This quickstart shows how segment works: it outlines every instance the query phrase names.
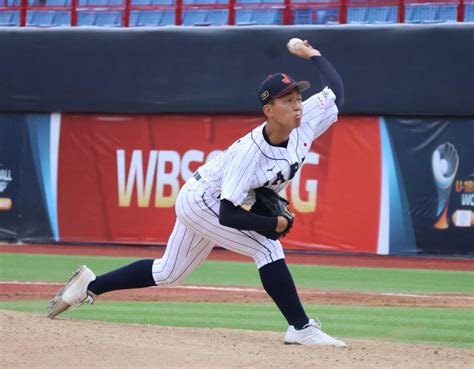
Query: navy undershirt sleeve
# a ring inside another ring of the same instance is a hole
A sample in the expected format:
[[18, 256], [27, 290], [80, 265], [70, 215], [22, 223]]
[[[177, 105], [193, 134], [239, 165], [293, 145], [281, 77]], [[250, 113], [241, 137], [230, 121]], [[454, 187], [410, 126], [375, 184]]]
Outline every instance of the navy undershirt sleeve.
[[323, 86], [327, 86], [333, 91], [336, 96], [336, 100], [335, 103], [339, 110], [343, 106], [344, 102], [344, 89], [343, 82], [340, 76], [336, 70], [324, 56], [314, 56], [310, 59], [319, 71], [323, 85]]
[[252, 230], [257, 232], [270, 238], [271, 236], [275, 234], [275, 229], [278, 223], [277, 217], [272, 217], [262, 216], [245, 210], [239, 206], [235, 206], [230, 200], [222, 199], [220, 202], [219, 220], [220, 224], [239, 230]]

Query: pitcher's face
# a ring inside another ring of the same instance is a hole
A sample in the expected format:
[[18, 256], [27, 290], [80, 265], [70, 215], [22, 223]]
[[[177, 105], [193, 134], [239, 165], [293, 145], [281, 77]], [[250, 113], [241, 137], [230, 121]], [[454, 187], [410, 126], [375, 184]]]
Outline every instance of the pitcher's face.
[[295, 128], [299, 127], [301, 122], [303, 109], [301, 94], [295, 88], [292, 92], [280, 97], [274, 98], [272, 102], [266, 105], [268, 106], [265, 113], [267, 117], [279, 125], [289, 128]]

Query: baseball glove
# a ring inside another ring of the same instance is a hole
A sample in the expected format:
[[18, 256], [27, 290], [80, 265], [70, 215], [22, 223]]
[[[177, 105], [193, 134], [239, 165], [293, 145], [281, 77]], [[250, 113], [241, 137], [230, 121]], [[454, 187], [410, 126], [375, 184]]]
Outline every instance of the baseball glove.
[[271, 239], [276, 240], [287, 235], [290, 231], [293, 225], [294, 220], [294, 216], [289, 208], [289, 202], [269, 188], [263, 187], [255, 189], [256, 200], [250, 210], [252, 212], [259, 215], [275, 217], [282, 216], [286, 218], [288, 222], [288, 225], [285, 230], [279, 233], [275, 231], [271, 235], [265, 234], [265, 236]]

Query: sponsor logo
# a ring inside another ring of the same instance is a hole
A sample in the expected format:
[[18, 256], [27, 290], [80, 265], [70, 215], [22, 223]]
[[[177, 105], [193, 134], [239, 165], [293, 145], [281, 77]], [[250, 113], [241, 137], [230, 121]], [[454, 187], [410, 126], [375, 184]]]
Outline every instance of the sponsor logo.
[[261, 94], [261, 99], [265, 101], [269, 96], [269, 92], [267, 90], [265, 91]]
[[7, 211], [11, 209], [12, 205], [12, 200], [9, 198], [0, 198], [0, 211]]
[[454, 181], [457, 173], [459, 162], [459, 156], [453, 144], [447, 142], [440, 145], [433, 151], [432, 158], [432, 168], [434, 180], [437, 189], [438, 197], [437, 215], [438, 219], [434, 225], [435, 229], [446, 229], [449, 227], [448, 208], [449, 199]]
[[[154, 207], [159, 208], [169, 208], [174, 206], [180, 187], [180, 182], [185, 181], [192, 177], [196, 167], [208, 162], [220, 154], [222, 150], [215, 150], [208, 153], [194, 149], [187, 151], [182, 155], [175, 150], [152, 150], [148, 151], [136, 150], [129, 152], [123, 149], [117, 149], [116, 153], [118, 206], [124, 208], [135, 206], [142, 208]], [[303, 213], [316, 211], [317, 184], [318, 180], [310, 178], [301, 181], [301, 170], [298, 170], [302, 163], [294, 163], [290, 168], [289, 179], [293, 179], [288, 196], [283, 196], [289, 199], [296, 211]], [[310, 152], [303, 161], [308, 165], [319, 165], [319, 154]], [[286, 180], [282, 173], [277, 173], [275, 184], [282, 183]]]
[[5, 169], [0, 169], [0, 193], [5, 191], [8, 185], [12, 180], [11, 174], [11, 170]]

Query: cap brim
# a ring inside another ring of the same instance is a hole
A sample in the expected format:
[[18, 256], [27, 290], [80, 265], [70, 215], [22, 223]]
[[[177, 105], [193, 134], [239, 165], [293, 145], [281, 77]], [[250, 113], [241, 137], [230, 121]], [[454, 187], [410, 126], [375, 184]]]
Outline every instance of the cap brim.
[[285, 95], [289, 93], [296, 88], [297, 88], [300, 93], [301, 93], [309, 89], [311, 85], [308, 81], [298, 81], [293, 83], [283, 90], [278, 93], [277, 95], [273, 95], [272, 97], [280, 97]]

